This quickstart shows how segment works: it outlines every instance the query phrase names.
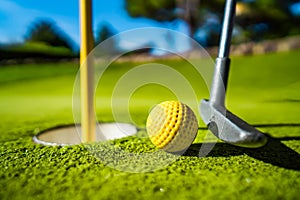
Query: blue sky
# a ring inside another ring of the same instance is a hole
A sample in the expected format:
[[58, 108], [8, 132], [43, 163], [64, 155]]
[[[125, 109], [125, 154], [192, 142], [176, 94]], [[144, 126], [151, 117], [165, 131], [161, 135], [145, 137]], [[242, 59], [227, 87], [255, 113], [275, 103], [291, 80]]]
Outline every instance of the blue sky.
[[[31, 24], [37, 19], [51, 19], [79, 45], [79, 0], [44, 0], [40, 1], [36, 0], [0, 0], [0, 25], [1, 29], [0, 34], [0, 43], [19, 42], [23, 40], [26, 33]], [[153, 20], [142, 18], [131, 18], [126, 12], [124, 8], [125, 6], [124, 0], [93, 0], [93, 23], [94, 31], [96, 30], [98, 25], [104, 22], [110, 23], [117, 32], [120, 32], [136, 28], [149, 27], [161, 27], [170, 28], [186, 33], [188, 28], [183, 23], [179, 21], [176, 23], [160, 23]], [[148, 35], [150, 36], [135, 36], [135, 40], [142, 44], [151, 41], [163, 42], [160, 36]]]

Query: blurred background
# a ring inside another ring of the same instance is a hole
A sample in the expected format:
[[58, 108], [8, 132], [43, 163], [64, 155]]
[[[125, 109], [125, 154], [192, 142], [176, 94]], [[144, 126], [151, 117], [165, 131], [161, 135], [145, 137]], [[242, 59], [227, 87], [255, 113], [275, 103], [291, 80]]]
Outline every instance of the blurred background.
[[[75, 0], [46, 0], [42, 1], [30, 0], [0, 0], [0, 62], [10, 61], [15, 62], [26, 59], [28, 60], [37, 58], [54, 60], [58, 59], [73, 59], [78, 57], [80, 43], [79, 18], [79, 2]], [[225, 0], [149, 0], [145, 1], [135, 0], [115, 0], [111, 1], [93, 0], [93, 23], [95, 46], [111, 36], [133, 28], [154, 27], [160, 27], [181, 32], [191, 37], [213, 53], [212, 49], [218, 45]], [[278, 46], [274, 46], [278, 38], [288, 38], [285, 42], [280, 41], [281, 49], [300, 48], [299, 38], [296, 36], [300, 34], [300, 0], [243, 0], [237, 2], [235, 26], [233, 33], [233, 44], [248, 44], [248, 46], [241, 46], [236, 50], [237, 54], [253, 53], [266, 50], [278, 50]], [[119, 52], [120, 50], [138, 48], [148, 44], [157, 44], [180, 51], [188, 51], [193, 49], [187, 41], [178, 41], [165, 31], [158, 35], [132, 35], [132, 42], [118, 41], [117, 37], [111, 44], [112, 52]], [[253, 49], [256, 44], [265, 41], [271, 41], [271, 43], [264, 43], [265, 47]], [[153, 54], [158, 54], [163, 52], [149, 52]]]

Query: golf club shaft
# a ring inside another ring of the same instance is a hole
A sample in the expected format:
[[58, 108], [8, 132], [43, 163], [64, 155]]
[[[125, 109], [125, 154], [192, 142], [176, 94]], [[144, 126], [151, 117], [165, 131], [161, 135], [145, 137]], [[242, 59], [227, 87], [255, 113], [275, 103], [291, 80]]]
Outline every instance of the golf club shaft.
[[233, 27], [234, 18], [235, 14], [236, 0], [227, 0], [226, 2], [224, 14], [223, 19], [222, 31], [221, 33], [219, 49], [218, 58], [228, 58], [229, 56], [231, 40], [232, 31]]
[[236, 0], [227, 0], [226, 2], [223, 20], [222, 30], [221, 35], [218, 56], [216, 60], [215, 69], [211, 88], [210, 99], [210, 103], [217, 108], [224, 108], [225, 104], [225, 99], [227, 83], [229, 71], [230, 61], [229, 56], [232, 31], [235, 12]]

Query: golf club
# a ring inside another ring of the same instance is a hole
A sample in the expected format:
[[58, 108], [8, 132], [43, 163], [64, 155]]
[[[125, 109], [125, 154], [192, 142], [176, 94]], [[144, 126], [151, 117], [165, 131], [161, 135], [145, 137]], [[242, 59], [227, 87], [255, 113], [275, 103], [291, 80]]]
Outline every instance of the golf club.
[[267, 138], [262, 133], [246, 122], [227, 110], [226, 109], [225, 104], [226, 90], [228, 77], [230, 64], [230, 59], [229, 57], [231, 38], [235, 13], [236, 0], [227, 0], [226, 2], [223, 20], [223, 23], [220, 41], [218, 56], [216, 60], [210, 95], [210, 99], [208, 100], [203, 99], [200, 104], [200, 113], [203, 120], [208, 127], [209, 130], [217, 137], [223, 141], [234, 145], [242, 147], [255, 148], [263, 146], [267, 142]]

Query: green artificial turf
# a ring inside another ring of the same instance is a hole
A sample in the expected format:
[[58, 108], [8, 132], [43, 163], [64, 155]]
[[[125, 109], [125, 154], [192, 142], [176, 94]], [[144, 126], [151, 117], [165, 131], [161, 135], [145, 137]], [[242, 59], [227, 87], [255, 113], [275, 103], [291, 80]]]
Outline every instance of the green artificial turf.
[[[246, 149], [219, 142], [214, 145], [216, 139], [211, 136], [206, 142], [202, 143], [207, 132], [203, 123], [199, 118], [200, 129], [196, 140], [183, 156], [165, 154], [156, 150], [145, 135], [145, 122], [150, 108], [162, 101], [176, 98], [176, 94], [165, 87], [153, 84], [145, 85], [130, 93], [115, 94], [116, 105], [111, 106], [111, 98], [117, 82], [133, 68], [142, 64], [131, 62], [115, 63], [105, 71], [97, 89], [96, 101], [97, 121], [113, 121], [115, 117], [111, 111], [112, 107], [119, 117], [127, 122], [126, 113], [129, 109], [133, 122], [140, 127], [139, 137], [130, 137], [109, 142], [61, 147], [43, 146], [32, 142], [32, 136], [46, 129], [62, 125], [74, 124], [72, 105], [73, 87], [79, 64], [73, 63], [24, 65], [0, 67], [0, 155], [0, 199], [298, 199], [300, 188], [300, 84], [299, 51], [292, 52], [233, 58], [228, 88], [227, 107], [232, 111], [267, 134], [269, 138], [267, 145], [259, 149]], [[154, 61], [172, 67], [188, 78], [192, 87], [196, 92], [196, 99], [209, 98], [207, 87], [201, 78], [189, 64], [181, 60]], [[197, 114], [197, 103], [184, 94], [182, 98]], [[178, 81], [173, 81], [172, 77], [156, 74], [168, 80], [171, 87], [182, 87]], [[166, 166], [150, 172], [143, 172], [153, 169], [169, 159], [173, 161]], [[212, 150], [206, 156], [200, 149], [213, 146]], [[131, 79], [129, 85], [137, 80]], [[125, 172], [133, 171], [138, 173]]]

